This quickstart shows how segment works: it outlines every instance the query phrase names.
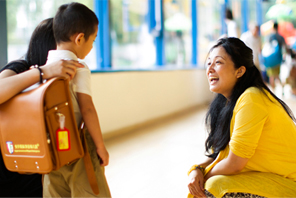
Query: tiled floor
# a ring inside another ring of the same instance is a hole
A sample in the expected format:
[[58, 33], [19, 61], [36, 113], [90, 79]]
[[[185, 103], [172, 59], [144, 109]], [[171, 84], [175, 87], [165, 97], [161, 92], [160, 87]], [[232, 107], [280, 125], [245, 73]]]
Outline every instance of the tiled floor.
[[[193, 110], [185, 114], [164, 121], [119, 137], [106, 141], [106, 145], [110, 155], [110, 164], [106, 168], [106, 174], [113, 198], [184, 198], [187, 194], [187, 171], [191, 165], [198, 163], [204, 156], [204, 142], [206, 135], [204, 124], [204, 120], [207, 107], [202, 107]], [[291, 107], [292, 111], [296, 113], [296, 99], [289, 94], [289, 89], [285, 87], [285, 95], [282, 99]], [[282, 90], [276, 90], [279, 94]]]

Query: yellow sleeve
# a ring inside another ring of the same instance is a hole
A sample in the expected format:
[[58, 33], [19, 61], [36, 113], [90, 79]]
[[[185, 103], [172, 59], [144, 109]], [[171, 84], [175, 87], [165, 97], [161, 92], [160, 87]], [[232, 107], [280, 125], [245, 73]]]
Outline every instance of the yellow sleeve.
[[230, 143], [229, 142], [230, 150], [236, 155], [245, 158], [251, 158], [253, 155], [257, 147], [258, 143], [260, 137], [268, 114], [263, 105], [265, 105], [260, 97], [251, 97], [243, 97], [240, 101], [239, 99], [233, 114], [233, 118], [234, 123]]

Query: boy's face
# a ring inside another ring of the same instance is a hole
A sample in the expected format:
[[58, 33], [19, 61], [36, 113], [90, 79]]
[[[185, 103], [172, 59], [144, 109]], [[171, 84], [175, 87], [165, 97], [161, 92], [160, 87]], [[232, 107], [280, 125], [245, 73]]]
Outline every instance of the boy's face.
[[89, 36], [88, 40], [85, 40], [85, 37], [84, 40], [83, 44], [82, 44], [80, 49], [81, 49], [79, 54], [77, 54], [79, 59], [84, 59], [86, 57], [93, 47], [93, 43], [95, 40], [97, 36], [98, 28], [96, 25], [96, 29], [94, 33]]

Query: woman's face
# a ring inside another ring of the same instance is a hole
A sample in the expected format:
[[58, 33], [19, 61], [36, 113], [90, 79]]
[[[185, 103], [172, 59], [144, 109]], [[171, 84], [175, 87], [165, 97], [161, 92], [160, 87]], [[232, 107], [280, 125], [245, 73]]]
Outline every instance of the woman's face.
[[219, 93], [223, 95], [228, 99], [231, 95], [232, 91], [237, 81], [240, 76], [238, 74], [238, 69], [235, 68], [234, 63], [231, 59], [232, 58], [228, 55], [223, 47], [219, 46], [219, 47], [214, 48], [212, 52], [209, 55], [207, 62], [207, 75], [210, 88], [211, 92]]

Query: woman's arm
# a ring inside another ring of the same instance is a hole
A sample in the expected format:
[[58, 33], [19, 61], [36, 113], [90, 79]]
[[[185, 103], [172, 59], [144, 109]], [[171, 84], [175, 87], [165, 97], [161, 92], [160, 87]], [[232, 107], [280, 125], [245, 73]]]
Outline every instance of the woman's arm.
[[209, 171], [205, 177], [205, 181], [206, 180], [213, 176], [218, 175], [230, 175], [237, 174], [241, 171], [243, 170], [243, 169], [246, 165], [249, 159], [240, 157], [236, 155], [230, 150], [229, 153], [228, 157], [222, 160], [218, 163]]
[[[26, 88], [38, 82], [39, 82], [39, 77], [40, 75], [38, 69], [32, 69], [19, 74], [16, 74], [13, 70], [7, 69], [0, 73], [0, 85], [1, 89], [0, 94], [0, 104], [6, 101]], [[49, 64], [41, 67], [43, 74], [44, 72], [43, 78], [48, 79], [54, 77], [59, 77], [59, 76], [67, 78], [73, 78], [76, 72], [76, 67], [85, 67], [79, 63], [75, 61], [61, 60], [54, 63]]]
[[[200, 197], [206, 197], [204, 193], [204, 177], [203, 172], [199, 169], [195, 169], [197, 170], [193, 170], [189, 175], [189, 182], [188, 187], [190, 192], [193, 196]], [[206, 167], [211, 164], [214, 160], [213, 158], [208, 157], [205, 161], [199, 164], [201, 166], [205, 168]]]
[[39, 80], [39, 71], [36, 69], [29, 70], [20, 74], [15, 75], [17, 74], [13, 71], [8, 69], [0, 73], [0, 85], [1, 89], [0, 94], [0, 104], [6, 101], [12, 97], [26, 88], [38, 82]]

